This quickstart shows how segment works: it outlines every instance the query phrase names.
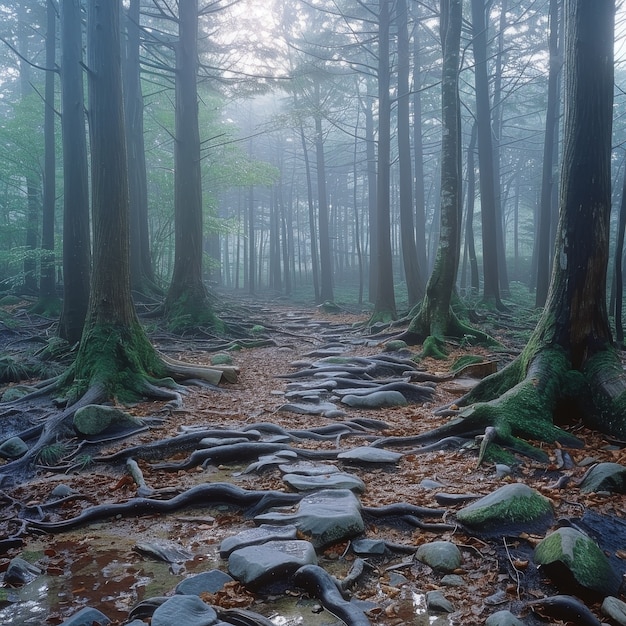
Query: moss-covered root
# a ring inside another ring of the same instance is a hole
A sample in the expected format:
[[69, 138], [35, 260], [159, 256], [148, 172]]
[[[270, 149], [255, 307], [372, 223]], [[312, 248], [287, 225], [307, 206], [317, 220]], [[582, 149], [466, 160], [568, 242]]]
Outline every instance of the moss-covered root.
[[238, 382], [239, 368], [226, 364], [222, 365], [218, 364], [211, 365], [210, 367], [190, 364], [171, 359], [163, 354], [159, 354], [165, 368], [167, 375], [171, 376], [174, 380], [180, 380], [198, 379], [213, 385], [217, 385], [224, 380], [230, 383]]
[[583, 377], [580, 373], [570, 369], [569, 361], [561, 349], [544, 349], [535, 356], [523, 378], [520, 373], [525, 369], [521, 357], [499, 373], [486, 378], [463, 401], [470, 405], [460, 413], [461, 418], [488, 424], [493, 429], [481, 450], [481, 459], [487, 455], [488, 443], [499, 443], [523, 454], [542, 460], [546, 457], [527, 443], [524, 439], [551, 443], [557, 441], [570, 447], [581, 447], [581, 441], [554, 425], [553, 419], [560, 402], [576, 399], [585, 387]]

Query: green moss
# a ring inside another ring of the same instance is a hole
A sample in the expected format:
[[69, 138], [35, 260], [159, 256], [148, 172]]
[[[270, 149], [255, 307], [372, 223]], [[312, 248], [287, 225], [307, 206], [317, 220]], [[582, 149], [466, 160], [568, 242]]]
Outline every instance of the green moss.
[[210, 361], [212, 365], [233, 365], [233, 359], [231, 355], [222, 353], [220, 353], [212, 356]]
[[165, 368], [154, 348], [138, 323], [129, 328], [116, 326], [111, 324], [101, 324], [84, 331], [76, 360], [68, 372], [66, 379], [70, 386], [69, 397], [76, 398], [82, 396], [90, 387], [97, 385], [102, 387], [107, 397], [116, 398], [122, 402], [133, 401], [141, 397], [147, 377], [158, 378], [165, 376]]
[[470, 365], [481, 363], [484, 361], [484, 357], [477, 355], [465, 355], [457, 359], [456, 359], [451, 368], [452, 373], [458, 371]]
[[424, 341], [422, 346], [422, 350], [420, 354], [420, 358], [425, 358], [429, 357], [441, 360], [446, 359], [448, 355], [445, 349], [445, 344], [443, 339], [433, 335], [429, 335]]
[[503, 487], [459, 511], [457, 517], [463, 524], [483, 530], [493, 527], [504, 526], [512, 524], [530, 524], [535, 523], [553, 515], [552, 505], [549, 500], [526, 485], [519, 483], [514, 483]]
[[571, 572], [577, 582], [585, 588], [606, 595], [616, 595], [620, 585], [620, 581], [610, 564], [606, 556], [593, 540], [574, 528], [565, 527], [558, 529], [549, 535], [536, 546], [533, 559], [539, 565], [550, 565], [554, 563], [563, 563]]
[[185, 293], [176, 300], [167, 304], [167, 316], [168, 328], [173, 332], [180, 332], [201, 327], [211, 328], [215, 332], [223, 335], [226, 331], [226, 327], [224, 323], [216, 314], [210, 305], [209, 299], [207, 295], [196, 295]]
[[252, 326], [251, 332], [254, 336], [254, 334], [259, 334], [263, 333], [267, 330], [266, 329], [263, 325], [257, 325], [259, 324]]
[[41, 298], [30, 308], [30, 312], [36, 314], [52, 318], [58, 318], [61, 313], [62, 306], [61, 301], [58, 297], [51, 297], [49, 298]]
[[407, 342], [400, 340], [389, 340], [384, 346], [384, 352], [398, 352], [404, 350], [408, 348]]

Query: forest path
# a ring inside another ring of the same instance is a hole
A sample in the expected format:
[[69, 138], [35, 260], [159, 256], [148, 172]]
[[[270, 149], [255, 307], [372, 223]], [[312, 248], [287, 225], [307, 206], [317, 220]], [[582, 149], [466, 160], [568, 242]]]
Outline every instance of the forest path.
[[[23, 534], [23, 544], [0, 555], [0, 572], [7, 569], [10, 559], [18, 555], [35, 564], [44, 572], [34, 582], [19, 589], [0, 588], [0, 622], [8, 624], [57, 624], [84, 606], [96, 607], [117, 624], [126, 624], [131, 607], [145, 598], [169, 594], [182, 578], [213, 568], [225, 570], [227, 564], [219, 555], [219, 543], [254, 524], [235, 508], [211, 505], [155, 516], [125, 517], [92, 523], [60, 534], [42, 535], [33, 531]], [[351, 357], [368, 357], [380, 353], [383, 345], [357, 328], [367, 317], [346, 313], [333, 314], [281, 305], [247, 305], [261, 347], [227, 351], [241, 371], [238, 382], [215, 389], [190, 388], [182, 409], [170, 410], [161, 402], [144, 402], [129, 409], [132, 415], [156, 419], [151, 429], [100, 449], [101, 454], [172, 437], [195, 427], [239, 430], [264, 422], [292, 431], [324, 427], [342, 420], [280, 411], [289, 380], [278, 377], [298, 370], [311, 352], [340, 344]], [[506, 608], [524, 616], [524, 624], [545, 623], [524, 608], [528, 600], [556, 593], [529, 562], [536, 537], [507, 543], [502, 539], [484, 541], [466, 535], [460, 530], [428, 531], [407, 524], [367, 521], [364, 537], [417, 548], [426, 542], [449, 540], [462, 549], [461, 586], [441, 586], [441, 575], [407, 555], [395, 553], [366, 558], [372, 565], [352, 588], [355, 596], [377, 605], [368, 615], [372, 625], [426, 624], [425, 597], [429, 591], [441, 590], [454, 607], [454, 613], [439, 617], [439, 624], [479, 624], [492, 612]], [[549, 468], [527, 460], [503, 479], [490, 464], [476, 469], [476, 452], [465, 450], [438, 450], [418, 455], [407, 454], [394, 466], [350, 466], [343, 469], [358, 476], [367, 488], [359, 497], [364, 508], [399, 503], [438, 508], [437, 493], [487, 495], [507, 482], [523, 482], [551, 498], [558, 519], [578, 517], [586, 510], [623, 517], [623, 498], [580, 493], [574, 486], [561, 492], [550, 487], [563, 472], [577, 479], [585, 472], [588, 459], [626, 463], [625, 450], [606, 450], [606, 441], [582, 429], [576, 433], [586, 441], [586, 449], [569, 451], [577, 466], [567, 472], [557, 467], [555, 450], [547, 450], [555, 460]], [[65, 474], [42, 469], [32, 481], [3, 490], [12, 503], [3, 508], [0, 538], [15, 535], [18, 518], [42, 515], [52, 521], [71, 518], [90, 506], [127, 501], [137, 496], [137, 487], [123, 463], [95, 463]], [[288, 491], [275, 464], [257, 472], [244, 473], [250, 461], [209, 464], [175, 472], [155, 469], [152, 461], [137, 460], [147, 487], [179, 493], [202, 483], [228, 483], [244, 489]], [[275, 624], [335, 625], [341, 623], [296, 589], [278, 595], [252, 594], [238, 584], [213, 601], [228, 607], [248, 607], [271, 618]], [[432, 399], [425, 403], [373, 410], [345, 408], [345, 420], [374, 419], [388, 423], [385, 436], [410, 436], [432, 429], [446, 421], [433, 412], [464, 392], [462, 381], [437, 382]], [[168, 355], [205, 365], [215, 356], [216, 340], [205, 336], [175, 339], [164, 333], [153, 332], [153, 342]], [[135, 550], [138, 541], [173, 540], [193, 555], [175, 575], [169, 566]], [[319, 551], [320, 564], [341, 580], [348, 574], [356, 558], [347, 540]], [[448, 374], [453, 362], [468, 351], [453, 345], [448, 361], [425, 361], [419, 366], [433, 374]], [[61, 507], [37, 509], [61, 483], [82, 497], [68, 499]], [[336, 447], [334, 442], [302, 440], [297, 445], [312, 450]], [[481, 353], [489, 359], [508, 360], [509, 353]], [[371, 439], [350, 438], [349, 446], [368, 445]], [[188, 455], [179, 452], [169, 460], [180, 461]], [[462, 505], [449, 505], [451, 514]]]

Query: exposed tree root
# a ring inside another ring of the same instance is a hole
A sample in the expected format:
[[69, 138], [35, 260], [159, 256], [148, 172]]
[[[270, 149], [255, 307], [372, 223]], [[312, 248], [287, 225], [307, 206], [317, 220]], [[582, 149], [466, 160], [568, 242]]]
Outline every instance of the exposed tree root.
[[483, 433], [478, 462], [498, 458], [496, 444], [520, 454], [544, 462], [549, 459], [543, 450], [529, 444], [526, 440], [550, 443], [558, 442], [569, 447], [581, 447], [583, 442], [554, 424], [565, 417], [570, 421], [582, 416], [573, 414], [574, 407], [582, 406], [581, 400], [590, 386], [583, 373], [573, 370], [563, 350], [557, 347], [538, 350], [526, 367], [526, 351], [504, 369], [484, 379], [469, 393], [452, 406], [459, 407], [458, 418], [441, 427], [414, 438], [413, 442], [423, 444], [453, 436], [474, 436], [479, 432]]

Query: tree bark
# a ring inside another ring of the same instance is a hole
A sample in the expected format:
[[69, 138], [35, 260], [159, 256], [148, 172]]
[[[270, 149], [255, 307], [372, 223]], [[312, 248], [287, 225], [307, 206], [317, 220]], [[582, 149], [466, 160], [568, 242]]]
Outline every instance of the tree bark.
[[89, 300], [91, 252], [90, 235], [88, 175], [82, 66], [82, 35], [80, 0], [61, 0], [61, 58], [62, 124], [64, 199], [63, 228], [63, 306], [59, 326], [59, 335], [71, 343], [77, 342], [81, 337]]
[[378, 35], [378, 103], [379, 107], [378, 122], [378, 152], [376, 232], [377, 240], [377, 282], [375, 306], [372, 321], [395, 319], [396, 313], [391, 242], [390, 213], [390, 117], [391, 110], [390, 95], [390, 0], [379, 0]]

